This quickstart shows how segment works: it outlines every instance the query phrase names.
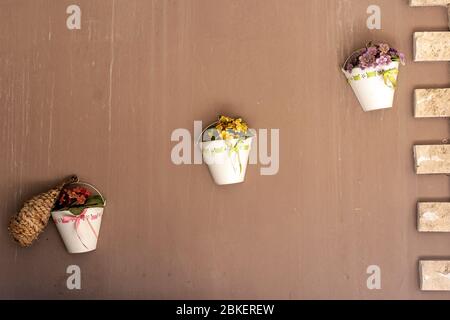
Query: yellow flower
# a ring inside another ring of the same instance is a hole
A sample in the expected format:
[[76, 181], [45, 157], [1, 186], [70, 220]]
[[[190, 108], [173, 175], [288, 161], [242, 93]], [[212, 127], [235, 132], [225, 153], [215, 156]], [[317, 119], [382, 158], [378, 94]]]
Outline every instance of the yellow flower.
[[244, 122], [242, 118], [234, 119], [223, 115], [219, 117], [219, 120], [215, 127], [219, 133], [220, 137], [224, 140], [238, 138], [240, 137], [240, 134], [246, 134], [248, 130], [248, 125]]
[[220, 134], [220, 135], [223, 140], [227, 140], [232, 139], [232, 137], [229, 132], [225, 131], [222, 131]]
[[232, 118], [228, 117], [221, 115], [223, 116], [220, 116], [219, 122], [226, 122], [224, 123], [228, 122], [232, 122], [233, 120]]

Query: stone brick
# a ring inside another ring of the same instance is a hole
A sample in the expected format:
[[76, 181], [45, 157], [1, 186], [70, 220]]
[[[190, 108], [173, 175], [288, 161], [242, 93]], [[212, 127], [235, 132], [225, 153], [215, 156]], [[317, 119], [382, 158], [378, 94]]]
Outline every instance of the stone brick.
[[419, 265], [420, 281], [421, 290], [426, 291], [450, 291], [450, 261], [420, 261]]
[[421, 6], [446, 6], [450, 5], [450, 0], [410, 0], [410, 6], [416, 7]]
[[450, 145], [418, 145], [414, 147], [414, 153], [416, 172], [418, 174], [450, 174]]
[[446, 88], [447, 89], [419, 89], [415, 90], [415, 117], [418, 118], [445, 117], [450, 117], [450, 89]]
[[418, 203], [418, 228], [419, 232], [450, 232], [450, 203]]
[[450, 61], [450, 32], [416, 32], [414, 35], [414, 61]]

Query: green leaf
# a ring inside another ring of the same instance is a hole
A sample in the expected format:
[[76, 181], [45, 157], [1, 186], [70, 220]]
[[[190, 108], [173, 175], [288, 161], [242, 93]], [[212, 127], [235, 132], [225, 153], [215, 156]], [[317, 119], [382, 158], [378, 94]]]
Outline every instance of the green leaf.
[[94, 195], [89, 197], [84, 205], [85, 207], [89, 207], [96, 206], [94, 207], [100, 206], [104, 206], [104, 202], [100, 195]]
[[77, 216], [81, 214], [85, 208], [86, 207], [81, 206], [79, 207], [73, 207], [69, 208], [69, 210], [72, 214]]
[[76, 215], [80, 215], [86, 208], [99, 207], [104, 207], [105, 205], [103, 200], [100, 195], [95, 195], [89, 197], [84, 205], [72, 206], [68, 208], [64, 208], [60, 210], [67, 210], [71, 212], [72, 214]]

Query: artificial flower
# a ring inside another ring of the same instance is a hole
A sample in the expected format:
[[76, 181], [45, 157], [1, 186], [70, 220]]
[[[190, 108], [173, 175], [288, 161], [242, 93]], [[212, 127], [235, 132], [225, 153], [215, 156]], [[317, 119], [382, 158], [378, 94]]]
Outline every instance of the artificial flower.
[[361, 68], [364, 69], [372, 67], [375, 65], [376, 59], [375, 55], [370, 54], [369, 50], [368, 52], [359, 57], [359, 60]]
[[381, 53], [385, 55], [389, 53], [390, 49], [389, 45], [382, 43], [380, 44], [379, 45], [379, 49]]
[[248, 137], [248, 126], [246, 122], [241, 118], [235, 118], [237, 119], [221, 115], [218, 121], [214, 126], [209, 128], [206, 132], [210, 140], [215, 140], [219, 139], [224, 140], [240, 139], [243, 138]]
[[391, 57], [388, 55], [381, 55], [380, 57], [376, 59], [376, 64], [379, 65], [389, 65], [392, 61]]
[[354, 53], [348, 60], [344, 68], [347, 72], [351, 73], [353, 69], [358, 68], [362, 69], [383, 67], [389, 65], [393, 61], [398, 61], [403, 64], [407, 63], [406, 62], [405, 55], [399, 52], [395, 49], [384, 43], [376, 44], [369, 43], [367, 47], [359, 50]]

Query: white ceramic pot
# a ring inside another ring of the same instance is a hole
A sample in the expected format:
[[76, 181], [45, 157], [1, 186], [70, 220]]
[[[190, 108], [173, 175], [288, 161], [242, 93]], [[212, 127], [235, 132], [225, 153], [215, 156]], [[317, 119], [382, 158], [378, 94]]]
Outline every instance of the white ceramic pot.
[[202, 142], [200, 144], [204, 160], [207, 165], [215, 183], [219, 185], [226, 185], [240, 183], [244, 182], [253, 137], [242, 140], [235, 139], [233, 140], [221, 140]]
[[398, 78], [399, 62], [393, 62], [385, 67], [370, 68], [363, 70], [359, 68], [354, 68], [351, 73], [343, 69], [342, 70], [360, 103], [364, 112], [388, 108], [392, 108], [394, 99], [395, 89], [395, 84]]
[[104, 208], [98, 207], [86, 208], [79, 216], [74, 215], [69, 211], [54, 211], [51, 213], [53, 219], [65, 245], [69, 253], [82, 253], [92, 251], [96, 249]]

